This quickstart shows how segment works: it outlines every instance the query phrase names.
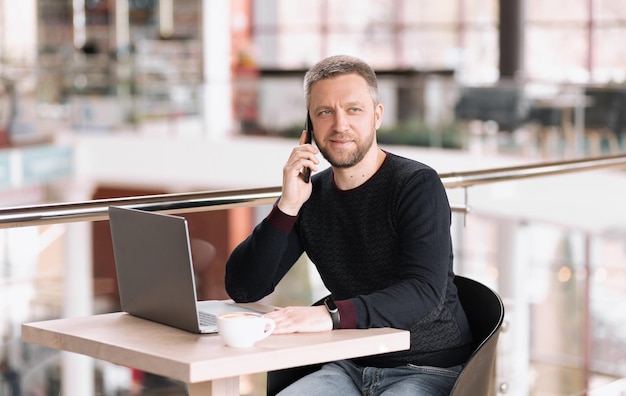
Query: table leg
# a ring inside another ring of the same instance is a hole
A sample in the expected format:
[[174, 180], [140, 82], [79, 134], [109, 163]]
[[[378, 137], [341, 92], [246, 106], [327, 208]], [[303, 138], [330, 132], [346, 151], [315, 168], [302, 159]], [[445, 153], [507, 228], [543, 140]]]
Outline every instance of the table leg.
[[189, 396], [239, 396], [239, 377], [231, 377], [227, 378], [219, 379], [216, 380], [204, 382], [189, 384]]
[[585, 148], [584, 144], [585, 142], [585, 97], [577, 97], [576, 104], [574, 111], [574, 125], [576, 140], [575, 153], [578, 155], [583, 155]]
[[562, 110], [562, 127], [565, 140], [565, 155], [573, 155], [577, 154], [577, 141], [578, 137], [577, 135], [576, 126], [572, 119], [572, 108], [568, 107], [564, 107]]

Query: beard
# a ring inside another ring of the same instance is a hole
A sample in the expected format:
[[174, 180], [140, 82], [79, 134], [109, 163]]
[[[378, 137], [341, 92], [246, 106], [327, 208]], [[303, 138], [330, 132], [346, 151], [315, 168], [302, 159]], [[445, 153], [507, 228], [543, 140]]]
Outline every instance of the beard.
[[[349, 151], [343, 150], [340, 152], [333, 151], [328, 149], [327, 146], [320, 146], [318, 143], [318, 148], [323, 157], [335, 168], [349, 168], [357, 164], [361, 161], [372, 146], [373, 145], [376, 132], [375, 128], [372, 128], [370, 135], [366, 136], [364, 140], [355, 141], [356, 147]], [[338, 133], [330, 136], [330, 140], [334, 137], [342, 137], [342, 134]]]

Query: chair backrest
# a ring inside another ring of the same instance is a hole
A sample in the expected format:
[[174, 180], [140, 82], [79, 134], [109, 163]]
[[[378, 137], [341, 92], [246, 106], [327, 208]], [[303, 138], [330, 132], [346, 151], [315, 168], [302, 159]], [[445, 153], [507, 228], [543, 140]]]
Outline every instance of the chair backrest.
[[461, 276], [456, 275], [455, 280], [460, 300], [467, 316], [474, 340], [474, 351], [456, 381], [450, 396], [486, 396], [495, 394], [495, 366], [497, 350], [497, 343], [504, 316], [504, 306], [500, 297], [497, 293], [480, 282]]
[[490, 86], [466, 86], [461, 89], [460, 96], [454, 108], [454, 114], [456, 119], [460, 121], [469, 121], [473, 120], [484, 121], [495, 121], [498, 125], [500, 131], [507, 131], [511, 132], [520, 127], [525, 123], [528, 112], [528, 104], [521, 88], [514, 84], [501, 83], [501, 84]]
[[590, 129], [609, 129], [617, 131], [617, 125], [620, 111], [616, 106], [619, 99], [618, 90], [606, 88], [602, 88], [586, 87], [584, 93], [586, 97], [591, 98], [591, 105], [584, 108], [584, 118], [585, 128]]

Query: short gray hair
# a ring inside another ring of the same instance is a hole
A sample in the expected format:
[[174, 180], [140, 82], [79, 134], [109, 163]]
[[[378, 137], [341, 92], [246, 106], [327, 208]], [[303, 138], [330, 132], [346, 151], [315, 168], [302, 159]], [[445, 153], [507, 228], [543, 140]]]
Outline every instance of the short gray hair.
[[335, 55], [322, 60], [309, 69], [305, 75], [303, 85], [305, 102], [308, 110], [310, 99], [311, 86], [316, 82], [321, 80], [328, 79], [347, 74], [356, 74], [364, 78], [368, 85], [374, 105], [379, 103], [377, 78], [375, 73], [370, 65], [358, 58], [346, 55]]

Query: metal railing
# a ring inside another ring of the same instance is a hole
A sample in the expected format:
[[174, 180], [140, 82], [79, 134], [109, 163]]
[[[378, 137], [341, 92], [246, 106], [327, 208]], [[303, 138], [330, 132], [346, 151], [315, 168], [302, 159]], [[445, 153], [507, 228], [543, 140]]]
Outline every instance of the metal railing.
[[[281, 187], [274, 187], [251, 189], [197, 192], [153, 195], [96, 200], [81, 202], [48, 204], [0, 209], [0, 229], [7, 228], [69, 222], [108, 220], [108, 206], [121, 206], [173, 214], [265, 205], [274, 203], [280, 195]], [[626, 166], [626, 154], [542, 163], [528, 165], [463, 172], [439, 174], [446, 188], [470, 187], [475, 185], [560, 174], [571, 173], [606, 168]], [[468, 213], [469, 207], [452, 205], [452, 211]]]

